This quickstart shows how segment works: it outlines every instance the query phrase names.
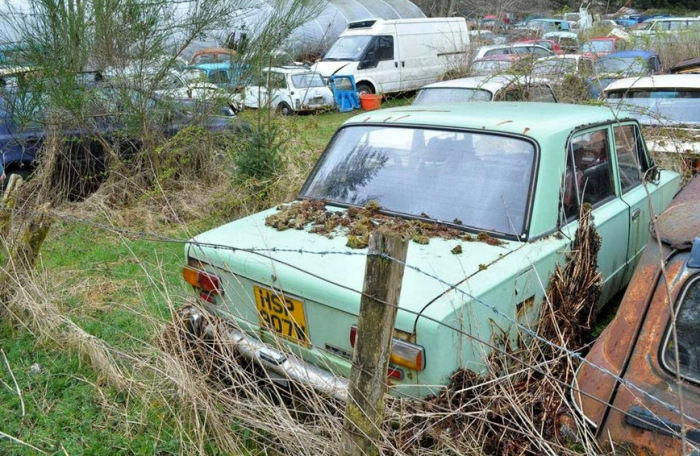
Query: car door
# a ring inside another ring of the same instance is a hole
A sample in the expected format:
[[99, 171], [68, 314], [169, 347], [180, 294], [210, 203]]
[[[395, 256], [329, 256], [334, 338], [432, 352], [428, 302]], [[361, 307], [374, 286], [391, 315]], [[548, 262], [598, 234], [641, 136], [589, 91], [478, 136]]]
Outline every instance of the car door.
[[604, 304], [621, 288], [627, 260], [627, 250], [629, 226], [628, 206], [618, 195], [611, 151], [610, 129], [608, 125], [579, 131], [572, 135], [568, 147], [567, 168], [563, 184], [562, 195], [564, 215], [567, 221], [576, 221], [582, 204], [587, 204], [591, 206], [596, 229], [601, 239], [601, 244], [598, 255], [598, 269], [603, 277], [603, 287], [599, 304]]
[[[691, 421], [700, 418], [700, 321], [700, 274], [697, 268], [687, 268], [688, 253], [684, 252], [673, 257], [665, 266], [669, 279], [671, 301], [675, 316], [675, 325], [672, 325], [668, 288], [662, 275], [656, 285], [656, 289], [639, 335], [633, 342], [633, 350], [622, 376], [626, 383], [636, 387], [619, 384], [604, 426], [598, 434], [620, 443], [632, 443], [638, 448], [645, 448], [648, 454], [697, 454], [691, 448], [700, 446], [700, 432], [697, 422]], [[686, 448], [681, 452], [680, 430], [683, 423], [686, 427]], [[680, 387], [683, 393], [683, 406], [679, 407]], [[680, 409], [687, 418], [681, 419]], [[670, 409], [666, 404], [670, 404], [676, 410]]]
[[619, 179], [619, 191], [621, 198], [628, 206], [629, 228], [627, 251], [627, 266], [624, 275], [624, 283], [628, 282], [632, 275], [635, 267], [647, 243], [651, 216], [648, 196], [656, 191], [657, 187], [654, 183], [650, 182], [643, 183], [643, 173], [648, 167], [648, 162], [641, 138], [641, 134], [637, 125], [631, 123], [613, 126], [614, 152]]

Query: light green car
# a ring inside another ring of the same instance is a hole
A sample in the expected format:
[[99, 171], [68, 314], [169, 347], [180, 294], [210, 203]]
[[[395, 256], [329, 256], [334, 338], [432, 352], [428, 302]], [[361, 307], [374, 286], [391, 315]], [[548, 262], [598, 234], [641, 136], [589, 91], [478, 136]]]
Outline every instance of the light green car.
[[[299, 199], [325, 200], [330, 213], [349, 214], [373, 200], [382, 205], [382, 213], [405, 219], [439, 223], [473, 238], [445, 236], [409, 242], [405, 271], [395, 329], [389, 377], [393, 393], [421, 397], [439, 390], [457, 368], [464, 367], [481, 372], [491, 351], [485, 343], [502, 343], [503, 332], [516, 342], [518, 324], [533, 327], [551, 274], [572, 246], [580, 204], [591, 203], [595, 226], [602, 239], [597, 265], [604, 278], [601, 305], [627, 284], [648, 238], [651, 206], [659, 214], [669, 203], [679, 187], [679, 174], [654, 168], [636, 120], [616, 118], [609, 108], [560, 104], [500, 102], [394, 108], [359, 114], [346, 122], [335, 135], [300, 192]], [[280, 210], [275, 207], [195, 236], [186, 247], [185, 281], [193, 285], [207, 310], [231, 320], [231, 336], [241, 354], [260, 363], [276, 378], [307, 383], [343, 399], [353, 350], [362, 287], [367, 249], [350, 248], [345, 227], [321, 234], [312, 223], [297, 223], [297, 229], [278, 230], [266, 224], [266, 219]]]

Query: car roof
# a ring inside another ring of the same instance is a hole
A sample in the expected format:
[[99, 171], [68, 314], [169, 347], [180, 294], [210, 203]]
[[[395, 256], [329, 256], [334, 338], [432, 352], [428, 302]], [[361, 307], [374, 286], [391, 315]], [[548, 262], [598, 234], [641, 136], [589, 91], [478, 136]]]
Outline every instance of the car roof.
[[696, 21], [700, 20], [700, 17], [653, 17], [644, 22], [664, 22], [682, 20], [691, 20]]
[[384, 109], [363, 113], [350, 118], [344, 125], [369, 123], [378, 123], [390, 125], [419, 125], [437, 127], [470, 128], [474, 129], [496, 131], [533, 137], [543, 139], [556, 136], [578, 127], [609, 122], [630, 117], [625, 114], [616, 113], [608, 107], [575, 105], [571, 104], [524, 102], [472, 102], [457, 104], [421, 105]]
[[475, 88], [487, 90], [491, 92], [495, 92], [507, 86], [518, 79], [517, 76], [511, 75], [487, 75], [485, 76], [475, 76], [456, 79], [429, 84], [423, 87], [423, 89], [430, 88]]
[[[503, 49], [515, 47], [541, 47], [546, 50], [546, 48], [539, 46], [534, 43], [528, 42], [514, 42], [505, 44], [488, 45], [479, 47], [478, 52], [482, 51], [489, 51], [495, 49]], [[545, 40], [538, 40], [541, 41], [547, 41]]]
[[608, 91], [633, 88], [676, 88], [680, 89], [685, 88], [700, 89], [700, 74], [670, 74], [668, 75], [657, 75], [641, 77], [631, 77], [618, 80], [613, 82], [605, 88], [606, 93]]
[[293, 73], [313, 73], [315, 72], [308, 67], [300, 66], [281, 66], [277, 67], [266, 67], [262, 70], [266, 71], [270, 71], [275, 72], [292, 74]]
[[565, 31], [551, 31], [553, 32], [548, 32], [542, 35], [543, 38], [546, 39], [549, 37], [563, 37], [578, 38], [578, 36], [575, 32]]
[[517, 61], [521, 59], [523, 55], [515, 54], [495, 54], [493, 55], [487, 56], [474, 60], [473, 64], [474, 63], [485, 61]]
[[571, 59], [580, 60], [584, 59], [588, 60], [592, 60], [591, 56], [587, 56], [579, 54], [560, 54], [558, 55], [554, 55], [542, 57], [541, 57], [536, 60], [546, 60], [567, 59]]
[[629, 50], [625, 51], [621, 51], [606, 55], [599, 59], [605, 59], [623, 58], [638, 57], [646, 58], [658, 55], [655, 52], [646, 50]]

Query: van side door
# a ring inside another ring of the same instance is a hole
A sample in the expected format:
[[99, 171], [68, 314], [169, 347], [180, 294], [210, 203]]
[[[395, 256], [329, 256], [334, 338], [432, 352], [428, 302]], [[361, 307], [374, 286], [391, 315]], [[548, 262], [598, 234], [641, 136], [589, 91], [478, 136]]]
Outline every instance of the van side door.
[[400, 58], [399, 65], [401, 73], [401, 90], [414, 90], [431, 83], [438, 81], [441, 75], [448, 71], [447, 59], [448, 55], [444, 41], [450, 40], [451, 33], [439, 33], [435, 28], [434, 24], [424, 24], [414, 27], [409, 24], [401, 24], [396, 27], [399, 44]]
[[400, 90], [400, 72], [398, 60], [398, 52], [395, 35], [391, 34], [383, 34], [374, 36], [367, 47], [357, 66], [358, 72], [355, 79], [358, 81], [365, 79], [373, 81], [376, 85], [375, 89], [377, 93], [386, 93], [395, 92]]

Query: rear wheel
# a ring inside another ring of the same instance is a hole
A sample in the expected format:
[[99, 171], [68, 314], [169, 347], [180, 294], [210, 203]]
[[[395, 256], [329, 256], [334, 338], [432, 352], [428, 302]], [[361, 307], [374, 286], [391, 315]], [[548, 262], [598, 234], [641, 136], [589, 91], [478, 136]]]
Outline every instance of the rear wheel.
[[278, 105], [277, 110], [278, 113], [284, 116], [288, 116], [293, 114], [293, 111], [291, 107], [285, 102], [283, 102]]
[[362, 82], [357, 84], [357, 91], [359, 95], [373, 94], [375, 93], [374, 89], [371, 85], [367, 83]]

